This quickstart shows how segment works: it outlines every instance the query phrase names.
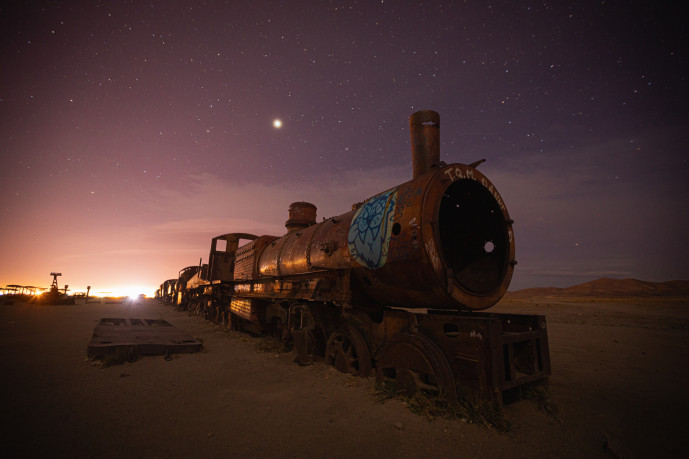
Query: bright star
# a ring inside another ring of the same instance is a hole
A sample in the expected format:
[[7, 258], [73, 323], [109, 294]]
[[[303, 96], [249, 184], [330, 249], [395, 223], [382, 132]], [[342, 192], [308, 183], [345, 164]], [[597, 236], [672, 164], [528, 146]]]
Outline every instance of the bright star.
[[282, 127], [282, 121], [279, 119], [275, 119], [273, 122], [273, 124], [274, 128], [278, 129]]

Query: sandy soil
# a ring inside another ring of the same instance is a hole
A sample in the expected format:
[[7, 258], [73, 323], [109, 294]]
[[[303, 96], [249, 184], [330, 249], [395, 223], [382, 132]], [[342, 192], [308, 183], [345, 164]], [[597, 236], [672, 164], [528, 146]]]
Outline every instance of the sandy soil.
[[[558, 411], [549, 415], [528, 399], [505, 406], [505, 416], [513, 427], [507, 434], [454, 419], [429, 420], [411, 413], [402, 401], [390, 400], [381, 405], [371, 393], [374, 379], [364, 380], [339, 373], [326, 365], [296, 366], [290, 353], [280, 354], [257, 349], [257, 340], [241, 333], [226, 332], [205, 321], [149, 300], [140, 305], [106, 304], [43, 306], [32, 304], [0, 305], [0, 337], [2, 449], [5, 457], [354, 457], [686, 457], [684, 436], [689, 426], [689, 299], [507, 298], [491, 311], [502, 312], [543, 313], [547, 315], [553, 374], [549, 382], [550, 396]], [[105, 317], [162, 318], [204, 342], [204, 352], [176, 355], [170, 362], [158, 357], [144, 357], [133, 363], [103, 368], [86, 358], [86, 348], [98, 319]]]

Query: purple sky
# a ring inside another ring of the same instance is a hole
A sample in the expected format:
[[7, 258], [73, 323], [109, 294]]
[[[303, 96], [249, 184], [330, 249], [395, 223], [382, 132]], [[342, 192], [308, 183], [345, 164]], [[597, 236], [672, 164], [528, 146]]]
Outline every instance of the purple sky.
[[[318, 219], [347, 212], [352, 204], [411, 178], [408, 116], [419, 109], [433, 109], [441, 115], [441, 160], [466, 163], [486, 158], [480, 169], [497, 186], [514, 221], [518, 263], [511, 289], [539, 286], [567, 286], [606, 276], [661, 281], [689, 277], [689, 103], [686, 22], [660, 2], [528, 2], [409, 2], [385, 0], [352, 2], [26, 1], [4, 2], [0, 10], [0, 284], [50, 285], [50, 271], [63, 272], [59, 282], [79, 291], [91, 284], [93, 292], [151, 291], [181, 268], [207, 260], [211, 237], [229, 232], [283, 235], [289, 203], [306, 199], [318, 206]], [[279, 130], [272, 125], [277, 117], [284, 123]]]

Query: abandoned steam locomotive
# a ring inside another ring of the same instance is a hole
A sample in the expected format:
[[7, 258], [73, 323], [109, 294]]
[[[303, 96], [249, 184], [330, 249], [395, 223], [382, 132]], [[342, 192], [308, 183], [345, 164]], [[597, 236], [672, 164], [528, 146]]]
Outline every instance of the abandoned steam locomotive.
[[257, 333], [271, 332], [294, 345], [299, 363], [322, 359], [344, 372], [367, 377], [375, 370], [378, 381], [392, 380], [398, 388], [410, 394], [420, 390], [442, 393], [453, 401], [461, 397], [480, 397], [501, 403], [504, 391], [546, 378], [551, 372], [544, 316], [480, 313], [500, 300], [508, 288], [516, 262], [512, 222], [497, 188], [475, 167], [482, 162], [448, 165], [439, 161], [439, 115], [432, 111], [420, 111], [410, 116], [413, 179], [352, 206], [352, 211], [316, 223], [316, 206], [300, 201], [290, 205], [286, 234], [281, 237], [231, 233], [212, 238], [208, 263], [182, 269], [177, 278], [163, 282], [158, 293], [159, 298], [224, 325]]

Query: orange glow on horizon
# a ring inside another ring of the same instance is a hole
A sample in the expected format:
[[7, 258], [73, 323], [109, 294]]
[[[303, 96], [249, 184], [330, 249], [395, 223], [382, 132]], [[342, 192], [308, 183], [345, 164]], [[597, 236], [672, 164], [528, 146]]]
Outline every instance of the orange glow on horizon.
[[145, 295], [148, 298], [153, 298], [158, 287], [152, 288], [148, 286], [128, 286], [124, 287], [113, 287], [110, 289], [99, 290], [95, 292], [91, 290], [90, 296], [107, 297], [136, 297], [141, 294]]
[[[104, 287], [98, 286], [91, 286], [89, 293], [89, 297], [98, 297], [102, 298], [107, 297], [130, 297], [134, 298], [142, 294], [149, 299], [155, 297], [155, 292], [159, 287], [155, 287], [140, 285], [131, 285], [122, 287], [108, 286]], [[70, 295], [86, 293], [87, 289], [86, 286], [75, 286], [73, 289], [70, 285], [66, 293]], [[36, 294], [37, 296], [50, 291], [50, 287], [33, 287], [37, 289]], [[60, 292], [64, 292], [64, 286], [59, 286]], [[0, 291], [0, 295], [8, 293], [4, 291]], [[15, 285], [23, 285], [21, 284], [12, 284]]]

